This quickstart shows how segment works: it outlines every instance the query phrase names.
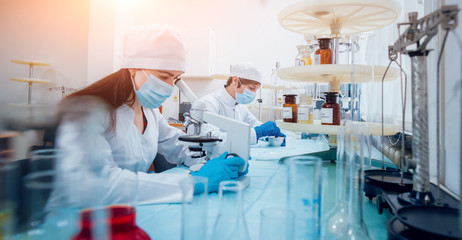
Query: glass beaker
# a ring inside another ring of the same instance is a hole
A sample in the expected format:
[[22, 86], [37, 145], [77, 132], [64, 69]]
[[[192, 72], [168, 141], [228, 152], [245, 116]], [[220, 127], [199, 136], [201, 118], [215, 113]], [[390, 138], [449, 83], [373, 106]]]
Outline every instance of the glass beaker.
[[344, 172], [347, 176], [348, 183], [345, 187], [345, 199], [348, 199], [348, 215], [347, 228], [336, 239], [370, 239], [367, 228], [363, 220], [363, 203], [364, 195], [363, 197], [364, 179], [364, 156], [366, 136], [366, 132], [363, 126], [353, 122], [351, 124], [347, 124], [347, 128], [345, 136], [346, 148], [345, 168], [349, 170]]
[[295, 214], [291, 210], [275, 208], [266, 208], [261, 210], [260, 215], [261, 218], [260, 223], [260, 240], [292, 240], [294, 231], [294, 222]]
[[28, 239], [69, 239], [74, 234], [77, 229], [77, 225], [75, 220], [75, 216], [64, 200], [65, 196], [61, 194], [56, 195], [61, 199], [58, 204], [48, 205], [52, 197], [52, 192], [56, 191], [61, 193], [65, 192], [66, 185], [58, 180], [56, 167], [59, 161], [63, 161], [61, 152], [55, 149], [47, 149], [32, 152], [30, 160], [28, 164], [29, 169], [29, 173], [22, 179], [25, 187], [25, 195], [28, 196], [25, 206], [25, 212], [28, 217], [26, 229]]
[[243, 240], [250, 239], [244, 214], [242, 192], [244, 188], [240, 182], [234, 181], [221, 181], [219, 188], [219, 195], [220, 203], [218, 215], [215, 222], [212, 235], [212, 240], [230, 240], [234, 239], [239, 240]]
[[208, 188], [207, 190], [208, 182], [208, 178], [199, 176], [192, 176], [188, 178], [181, 181], [180, 183], [182, 190], [182, 228], [181, 239], [184, 240], [206, 239], [207, 208]]
[[288, 192], [287, 209], [292, 210], [295, 214], [295, 225], [294, 233], [295, 239], [319, 239], [320, 235], [321, 202], [322, 176], [322, 161], [318, 156], [301, 156], [288, 157], [285, 163], [288, 165]]

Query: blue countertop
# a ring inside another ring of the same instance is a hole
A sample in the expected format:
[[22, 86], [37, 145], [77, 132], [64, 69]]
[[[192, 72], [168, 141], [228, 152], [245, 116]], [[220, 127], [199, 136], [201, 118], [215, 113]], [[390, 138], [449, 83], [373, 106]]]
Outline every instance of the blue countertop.
[[[249, 163], [249, 172], [248, 174], [251, 178], [249, 186], [245, 189], [243, 195], [245, 216], [251, 240], [259, 240], [260, 220], [260, 211], [264, 208], [270, 207], [285, 208], [286, 204], [287, 173], [285, 165], [279, 164], [278, 160], [282, 157], [309, 153], [323, 150], [324, 146], [312, 140], [290, 139], [287, 147], [269, 147], [264, 143], [260, 143], [251, 148], [251, 153], [252, 159]], [[166, 239], [173, 240], [180, 239], [181, 229], [181, 204], [158, 204], [154, 205], [137, 206], [137, 225], [142, 228], [150, 235], [152, 239]], [[392, 216], [387, 210], [381, 216], [377, 212], [375, 204], [375, 200], [371, 201], [364, 196], [364, 212], [365, 220], [371, 239], [386, 239], [387, 235], [386, 224], [387, 220]], [[332, 209], [335, 205], [335, 199], [336, 169], [335, 164], [329, 161], [325, 161], [323, 165], [323, 170], [325, 175], [322, 200], [322, 211], [323, 215]], [[218, 193], [213, 193], [208, 196], [207, 217], [207, 228], [209, 238], [217, 215], [219, 202]], [[170, 170], [170, 172], [185, 171], [182, 167]], [[372, 156], [380, 156], [380, 154], [375, 148]]]

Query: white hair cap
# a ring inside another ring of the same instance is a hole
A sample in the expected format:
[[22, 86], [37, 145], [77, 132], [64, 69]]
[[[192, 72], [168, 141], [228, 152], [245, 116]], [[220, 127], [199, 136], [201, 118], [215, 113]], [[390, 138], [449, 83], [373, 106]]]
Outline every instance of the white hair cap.
[[261, 83], [262, 79], [260, 71], [253, 65], [248, 63], [241, 63], [237, 64], [232, 64], [230, 67], [230, 75], [233, 76], [246, 79], [255, 81]]
[[171, 26], [164, 24], [151, 24], [135, 27], [125, 34], [123, 50], [123, 56], [121, 68], [134, 68], [153, 69], [164, 70], [185, 71], [185, 49], [181, 33]]

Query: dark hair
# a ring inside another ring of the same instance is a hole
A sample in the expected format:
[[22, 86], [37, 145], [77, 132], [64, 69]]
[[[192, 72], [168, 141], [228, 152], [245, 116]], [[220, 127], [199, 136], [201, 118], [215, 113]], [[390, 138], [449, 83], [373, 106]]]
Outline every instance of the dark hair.
[[[256, 81], [242, 78], [238, 78], [241, 80], [239, 81], [238, 82], [238, 86], [237, 86], [238, 88], [241, 87], [241, 82], [244, 86], [245, 85], [255, 84], [260, 85], [260, 83]], [[231, 85], [232, 81], [232, 77], [229, 77], [226, 83], [225, 87], [227, 87]]]
[[120, 70], [109, 75], [85, 88], [69, 95], [68, 98], [84, 96], [94, 96], [103, 100], [110, 106], [111, 121], [108, 129], [106, 130], [109, 131], [114, 130], [116, 125], [116, 119], [115, 110], [119, 107], [124, 104], [131, 106], [134, 104], [136, 95], [135, 95], [131, 78], [130, 73], [127, 69], [120, 69]]

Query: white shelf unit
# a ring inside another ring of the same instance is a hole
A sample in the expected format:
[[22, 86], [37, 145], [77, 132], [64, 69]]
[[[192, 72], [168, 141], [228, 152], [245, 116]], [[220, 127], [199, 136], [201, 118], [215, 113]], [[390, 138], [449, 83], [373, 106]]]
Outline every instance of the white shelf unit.
[[[338, 50], [340, 39], [347, 36], [379, 29], [392, 23], [400, 16], [401, 10], [400, 4], [393, 0], [370, 1], [366, 0], [306, 0], [290, 5], [281, 11], [278, 18], [280, 25], [289, 31], [316, 36], [328, 36], [334, 39], [334, 49]], [[340, 84], [345, 83], [351, 83], [380, 82], [387, 67], [382, 66], [342, 64], [327, 64], [323, 65], [309, 65], [278, 69], [278, 77], [283, 80], [296, 82], [329, 83], [333, 92], [340, 92]], [[289, 130], [325, 134], [336, 134], [339, 126], [312, 124], [288, 123], [278, 119], [277, 123], [281, 128]], [[398, 68], [389, 68], [384, 82], [397, 79], [400, 73]], [[384, 135], [392, 135], [399, 131], [399, 126], [384, 124]], [[370, 123], [373, 135], [382, 135], [382, 124]]]
[[12, 59], [11, 61], [12, 63], [28, 65], [29, 67], [29, 77], [27, 78], [10, 78], [11, 81], [22, 82], [28, 83], [29, 88], [28, 89], [28, 95], [27, 104], [31, 104], [32, 91], [32, 87], [34, 83], [47, 83], [51, 82], [47, 80], [33, 78], [33, 72], [34, 66], [49, 66], [50, 64], [45, 62], [32, 60], [16, 59]]

